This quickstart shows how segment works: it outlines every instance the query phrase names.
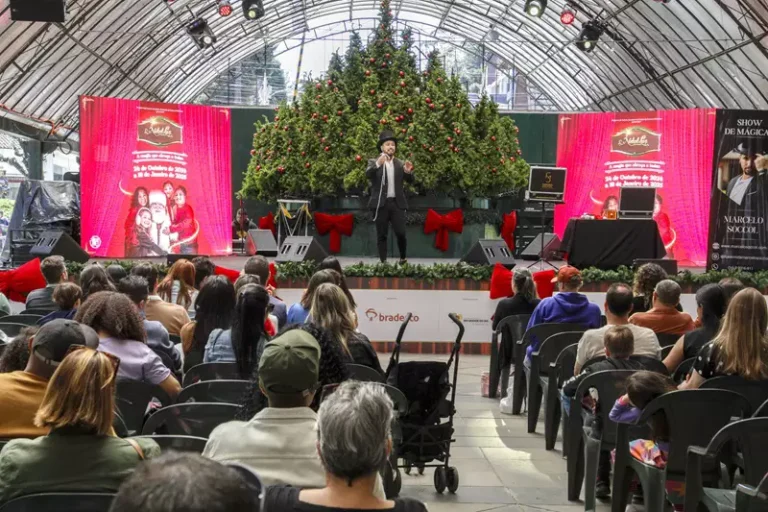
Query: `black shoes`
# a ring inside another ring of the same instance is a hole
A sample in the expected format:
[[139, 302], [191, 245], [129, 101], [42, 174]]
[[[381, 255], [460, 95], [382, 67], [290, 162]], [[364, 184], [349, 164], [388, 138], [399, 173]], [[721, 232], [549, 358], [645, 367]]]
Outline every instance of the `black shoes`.
[[597, 481], [595, 488], [595, 497], [601, 500], [605, 500], [609, 499], [611, 494], [610, 487], [609, 483], [604, 481]]

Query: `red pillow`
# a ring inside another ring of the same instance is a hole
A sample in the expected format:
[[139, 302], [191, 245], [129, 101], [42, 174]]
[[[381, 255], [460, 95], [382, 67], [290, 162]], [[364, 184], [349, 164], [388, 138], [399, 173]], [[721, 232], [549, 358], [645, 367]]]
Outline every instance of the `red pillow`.
[[47, 283], [40, 270], [40, 259], [36, 258], [15, 269], [2, 272], [0, 272], [0, 290], [9, 300], [19, 302], [25, 302], [28, 294], [32, 291], [45, 287]]
[[[492, 300], [500, 298], [513, 296], [512, 285], [513, 272], [509, 270], [501, 264], [497, 263], [494, 268], [491, 278], [490, 289], [490, 297]], [[537, 292], [540, 298], [547, 298], [553, 295], [555, 285], [551, 282], [554, 278], [556, 274], [554, 270], [550, 269], [533, 273], [533, 279], [536, 286]]]
[[214, 271], [215, 275], [221, 275], [225, 276], [234, 284], [239, 277], [241, 272], [216, 265]]

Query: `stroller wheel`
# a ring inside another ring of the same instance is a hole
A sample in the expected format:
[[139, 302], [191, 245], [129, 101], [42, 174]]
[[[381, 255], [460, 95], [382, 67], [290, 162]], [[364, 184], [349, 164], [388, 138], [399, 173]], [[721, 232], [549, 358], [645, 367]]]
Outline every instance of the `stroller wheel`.
[[409, 461], [405, 461], [404, 466], [404, 470], [407, 475], [410, 475], [411, 473], [412, 465]]
[[417, 467], [419, 475], [423, 475], [425, 470], [425, 469], [424, 465], [421, 465], [417, 466]]
[[459, 486], [459, 475], [458, 471], [456, 467], [449, 467], [446, 474], [447, 480], [447, 487], [450, 493], [455, 494]]
[[434, 485], [437, 492], [441, 494], [444, 492], [447, 486], [447, 479], [446, 470], [444, 466], [440, 466], [435, 468], [434, 477]]

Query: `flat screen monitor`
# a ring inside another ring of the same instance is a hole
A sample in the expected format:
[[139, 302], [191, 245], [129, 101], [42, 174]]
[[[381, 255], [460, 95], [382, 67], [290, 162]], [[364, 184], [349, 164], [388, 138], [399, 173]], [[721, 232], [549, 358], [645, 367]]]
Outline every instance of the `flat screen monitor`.
[[619, 216], [622, 218], [652, 218], [656, 194], [656, 189], [649, 187], [625, 187], [621, 189], [619, 208]]

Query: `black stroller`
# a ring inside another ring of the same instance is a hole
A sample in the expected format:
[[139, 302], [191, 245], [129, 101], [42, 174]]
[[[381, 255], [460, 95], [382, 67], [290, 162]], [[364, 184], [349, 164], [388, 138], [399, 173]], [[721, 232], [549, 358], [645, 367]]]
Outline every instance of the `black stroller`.
[[[422, 475], [425, 467], [435, 467], [434, 480], [435, 489], [441, 494], [447, 489], [454, 494], [459, 487], [459, 474], [455, 467], [450, 466], [450, 448], [453, 441], [456, 388], [461, 341], [464, 333], [464, 326], [457, 316], [452, 313], [448, 316], [458, 326], [459, 330], [447, 363], [432, 361], [415, 361], [400, 363], [400, 342], [411, 315], [403, 322], [386, 372], [387, 383], [399, 389], [406, 397], [408, 404], [407, 412], [399, 416], [397, 422], [399, 431], [393, 442], [395, 446], [394, 454], [404, 462], [396, 468], [403, 468], [408, 475], [414, 466]], [[452, 382], [449, 373], [455, 358]]]

